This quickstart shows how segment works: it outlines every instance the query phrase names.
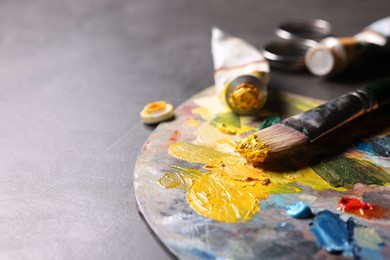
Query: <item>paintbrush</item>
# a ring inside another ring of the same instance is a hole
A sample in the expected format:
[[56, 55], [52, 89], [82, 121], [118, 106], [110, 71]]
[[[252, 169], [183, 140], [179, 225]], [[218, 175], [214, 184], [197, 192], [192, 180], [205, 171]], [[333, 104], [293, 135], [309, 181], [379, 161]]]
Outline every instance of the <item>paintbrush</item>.
[[300, 114], [290, 117], [278, 123], [249, 135], [238, 142], [236, 146], [236, 151], [254, 164], [263, 163], [279, 157], [298, 148], [309, 144], [350, 121], [379, 107], [390, 103], [390, 78], [375, 83], [366, 87], [341, 96], [317, 107]]

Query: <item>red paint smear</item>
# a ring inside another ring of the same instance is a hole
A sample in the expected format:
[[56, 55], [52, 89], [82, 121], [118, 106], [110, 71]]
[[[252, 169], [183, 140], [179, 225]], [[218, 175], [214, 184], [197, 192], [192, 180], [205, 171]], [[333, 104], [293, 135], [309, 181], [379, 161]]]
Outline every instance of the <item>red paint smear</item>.
[[353, 214], [357, 216], [369, 219], [377, 219], [386, 218], [387, 214], [387, 210], [377, 205], [376, 205], [365, 203], [359, 200], [354, 198], [342, 197], [338, 203], [338, 210], [348, 213]]
[[176, 108], [176, 112], [180, 114], [183, 117], [192, 117], [193, 115], [192, 110], [196, 107], [192, 106], [182, 106], [177, 109]]
[[176, 142], [179, 136], [180, 135], [178, 130], [175, 130], [172, 134], [170, 138], [169, 139], [170, 141], [175, 142]]
[[148, 150], [148, 146], [150, 142], [148, 140], [142, 147], [142, 151], [146, 152]]

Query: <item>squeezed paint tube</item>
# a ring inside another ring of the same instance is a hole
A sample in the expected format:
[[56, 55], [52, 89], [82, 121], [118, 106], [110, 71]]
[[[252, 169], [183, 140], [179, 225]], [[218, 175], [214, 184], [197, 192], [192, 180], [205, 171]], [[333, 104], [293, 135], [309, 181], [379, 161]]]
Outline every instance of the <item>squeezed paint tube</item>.
[[390, 47], [390, 16], [377, 21], [366, 27], [359, 33], [351, 37], [338, 38], [330, 37], [323, 39], [318, 45], [313, 47], [308, 50], [305, 56], [305, 62], [309, 71], [318, 76], [333, 75], [343, 71], [354, 60], [363, 52], [374, 51], [381, 49]]
[[235, 113], [239, 115], [249, 116], [254, 115], [263, 107], [267, 99], [267, 90], [266, 86], [269, 81], [269, 65], [267, 61], [257, 49], [242, 39], [232, 36], [215, 27], [212, 30], [212, 51], [214, 67], [214, 75], [216, 90], [221, 100]]

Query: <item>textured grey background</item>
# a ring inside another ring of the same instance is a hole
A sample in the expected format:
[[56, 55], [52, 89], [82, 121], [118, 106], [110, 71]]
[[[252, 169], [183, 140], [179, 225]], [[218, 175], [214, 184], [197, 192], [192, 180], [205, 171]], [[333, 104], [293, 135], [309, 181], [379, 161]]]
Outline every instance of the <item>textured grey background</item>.
[[[213, 82], [210, 49], [210, 25], [216, 25], [229, 32], [246, 39], [259, 48], [275, 37], [273, 31], [280, 22], [293, 18], [323, 18], [333, 23], [335, 35], [352, 35], [371, 22], [390, 14], [390, 2], [386, 0], [365, 1], [349, 0], [338, 1], [320, 0], [285, 1], [167, 0], [0, 0], [0, 259], [172, 259], [171, 255], [162, 247], [137, 212], [132, 180], [133, 169], [139, 149], [153, 129], [140, 123], [138, 112], [149, 101], [164, 99], [176, 106]], [[292, 73], [274, 70], [270, 88], [286, 90], [319, 98], [331, 98], [368, 82], [368, 78], [352, 82], [348, 80], [328, 80], [312, 76], [307, 73]]]

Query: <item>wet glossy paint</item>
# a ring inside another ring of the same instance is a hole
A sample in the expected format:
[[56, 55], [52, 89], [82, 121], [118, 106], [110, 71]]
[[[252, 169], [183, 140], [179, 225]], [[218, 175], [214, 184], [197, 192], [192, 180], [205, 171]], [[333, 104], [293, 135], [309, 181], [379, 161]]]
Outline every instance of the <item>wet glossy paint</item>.
[[286, 212], [288, 216], [299, 219], [304, 219], [313, 217], [314, 215], [311, 210], [309, 206], [305, 203], [301, 201], [298, 202], [294, 204], [292, 204], [287, 207], [286, 208]]
[[[308, 230], [316, 237], [317, 245], [324, 249], [325, 251], [333, 253], [351, 252], [350, 237], [350, 232], [346, 224], [340, 219], [339, 215], [333, 213], [327, 210], [325, 210], [318, 213], [314, 218]], [[349, 253], [346, 254], [349, 255]]]
[[312, 169], [324, 180], [334, 187], [338, 187], [351, 188], [355, 184], [359, 183], [367, 185], [377, 185], [382, 186], [390, 182], [390, 173], [385, 169], [370, 162], [371, 161], [352, 158], [348, 158], [342, 155], [335, 156], [328, 157], [311, 165]]
[[382, 206], [366, 203], [365, 203], [355, 198], [343, 197], [342, 197], [338, 203], [338, 205], [337, 209], [346, 213], [352, 214], [361, 217], [369, 219], [379, 219], [388, 217], [388, 210], [381, 207]]

